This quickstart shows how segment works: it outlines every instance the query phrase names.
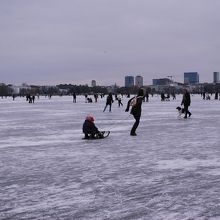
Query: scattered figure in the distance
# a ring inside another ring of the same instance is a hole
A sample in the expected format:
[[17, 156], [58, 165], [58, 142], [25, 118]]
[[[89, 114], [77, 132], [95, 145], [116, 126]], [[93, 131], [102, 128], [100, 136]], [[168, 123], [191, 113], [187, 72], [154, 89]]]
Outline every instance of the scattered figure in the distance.
[[190, 93], [185, 89], [184, 91], [182, 100], [181, 105], [185, 106], [184, 107], [184, 110], [185, 114], [184, 118], [187, 118], [187, 114], [188, 114], [190, 118], [191, 114], [191, 111], [190, 113], [188, 109], [191, 103]]
[[207, 92], [206, 94], [206, 100], [210, 100], [211, 98], [209, 94]]
[[161, 101], [165, 101], [165, 95], [162, 91], [161, 96]]
[[32, 103], [36, 102], [35, 101], [35, 95], [33, 95], [32, 98]]
[[146, 99], [146, 102], [149, 102], [149, 95], [148, 91], [145, 95]]
[[73, 103], [76, 103], [76, 93], [74, 91], [73, 96]]
[[118, 107], [123, 106], [122, 100], [122, 96], [119, 94], [118, 96], [117, 94]]
[[98, 94], [94, 94], [95, 103], [96, 101], [97, 103], [98, 98]]
[[107, 96], [105, 108], [104, 109], [103, 111], [104, 113], [108, 105], [109, 107], [109, 112], [111, 112], [112, 103], [114, 102], [113, 99], [112, 93], [108, 93], [110, 94]]
[[88, 103], [92, 103], [92, 101], [93, 103], [92, 98], [88, 97], [87, 100]]
[[215, 100], [218, 100], [218, 92], [215, 92]]
[[89, 95], [85, 94], [85, 101], [87, 104], [88, 100], [88, 98], [87, 100], [88, 96]]
[[30, 95], [29, 99], [29, 103], [32, 103], [33, 99], [32, 101], [32, 96]]
[[136, 135], [136, 130], [139, 124], [141, 115], [141, 110], [142, 110], [141, 108], [144, 94], [143, 89], [140, 89], [138, 92], [137, 96], [136, 96], [132, 98], [128, 101], [126, 110], [124, 111], [128, 112], [131, 105], [131, 108], [132, 106], [130, 113], [131, 114], [132, 114], [135, 120], [135, 123], [134, 123], [132, 128], [130, 132], [131, 137], [132, 136], [136, 136], [137, 134]]
[[88, 115], [85, 120], [83, 124], [83, 132], [85, 135], [85, 139], [89, 139], [96, 138], [97, 135], [101, 137], [102, 134], [95, 125], [94, 121], [95, 121], [93, 116], [89, 115]]
[[165, 96], [165, 101], [170, 101], [170, 94], [167, 94], [167, 96]]
[[30, 95], [31, 94], [27, 94], [26, 97], [26, 101], [28, 101], [29, 103]]
[[171, 95], [172, 95], [174, 101], [176, 99], [176, 95], [174, 91], [173, 91]]

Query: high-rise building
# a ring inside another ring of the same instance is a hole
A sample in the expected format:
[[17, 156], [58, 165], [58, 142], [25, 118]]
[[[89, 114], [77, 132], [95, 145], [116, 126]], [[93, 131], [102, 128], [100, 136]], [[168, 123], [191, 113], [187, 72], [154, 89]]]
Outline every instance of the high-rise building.
[[198, 84], [199, 82], [199, 74], [196, 72], [185, 72], [184, 75], [184, 84]]
[[220, 82], [219, 79], [219, 72], [213, 72], [213, 82], [216, 83]]
[[140, 87], [144, 86], [143, 85], [143, 77], [139, 75], [135, 77], [135, 86]]
[[125, 76], [125, 87], [130, 87], [134, 86], [134, 77], [132, 76]]
[[91, 85], [93, 87], [97, 86], [96, 85], [96, 81], [94, 80], [92, 80]]

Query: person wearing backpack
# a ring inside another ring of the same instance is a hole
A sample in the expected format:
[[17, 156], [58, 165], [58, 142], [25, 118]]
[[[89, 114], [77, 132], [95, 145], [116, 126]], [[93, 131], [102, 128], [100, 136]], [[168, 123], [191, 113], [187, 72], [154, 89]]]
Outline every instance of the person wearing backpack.
[[139, 124], [141, 115], [141, 110], [143, 109], [141, 109], [144, 93], [143, 89], [139, 89], [138, 94], [138, 95], [130, 99], [127, 104], [127, 108], [126, 108], [125, 112], [128, 112], [131, 105], [131, 109], [130, 114], [132, 114], [135, 120], [135, 121], [131, 130], [130, 133], [131, 136], [136, 136], [137, 134], [136, 135], [136, 130]]

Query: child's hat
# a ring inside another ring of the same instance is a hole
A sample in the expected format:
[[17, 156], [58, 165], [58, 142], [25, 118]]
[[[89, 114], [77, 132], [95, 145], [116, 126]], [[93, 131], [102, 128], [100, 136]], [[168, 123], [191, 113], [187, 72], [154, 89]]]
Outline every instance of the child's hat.
[[94, 117], [91, 115], [87, 115], [86, 118], [86, 120], [93, 122], [94, 122]]

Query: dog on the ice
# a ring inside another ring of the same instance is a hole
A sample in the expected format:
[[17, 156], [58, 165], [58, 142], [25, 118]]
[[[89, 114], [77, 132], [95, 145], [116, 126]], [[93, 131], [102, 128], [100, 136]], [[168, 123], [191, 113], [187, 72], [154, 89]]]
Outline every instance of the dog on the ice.
[[179, 106], [177, 107], [176, 108], [179, 114], [178, 113], [178, 117], [182, 117], [180, 116], [185, 113], [185, 110]]

